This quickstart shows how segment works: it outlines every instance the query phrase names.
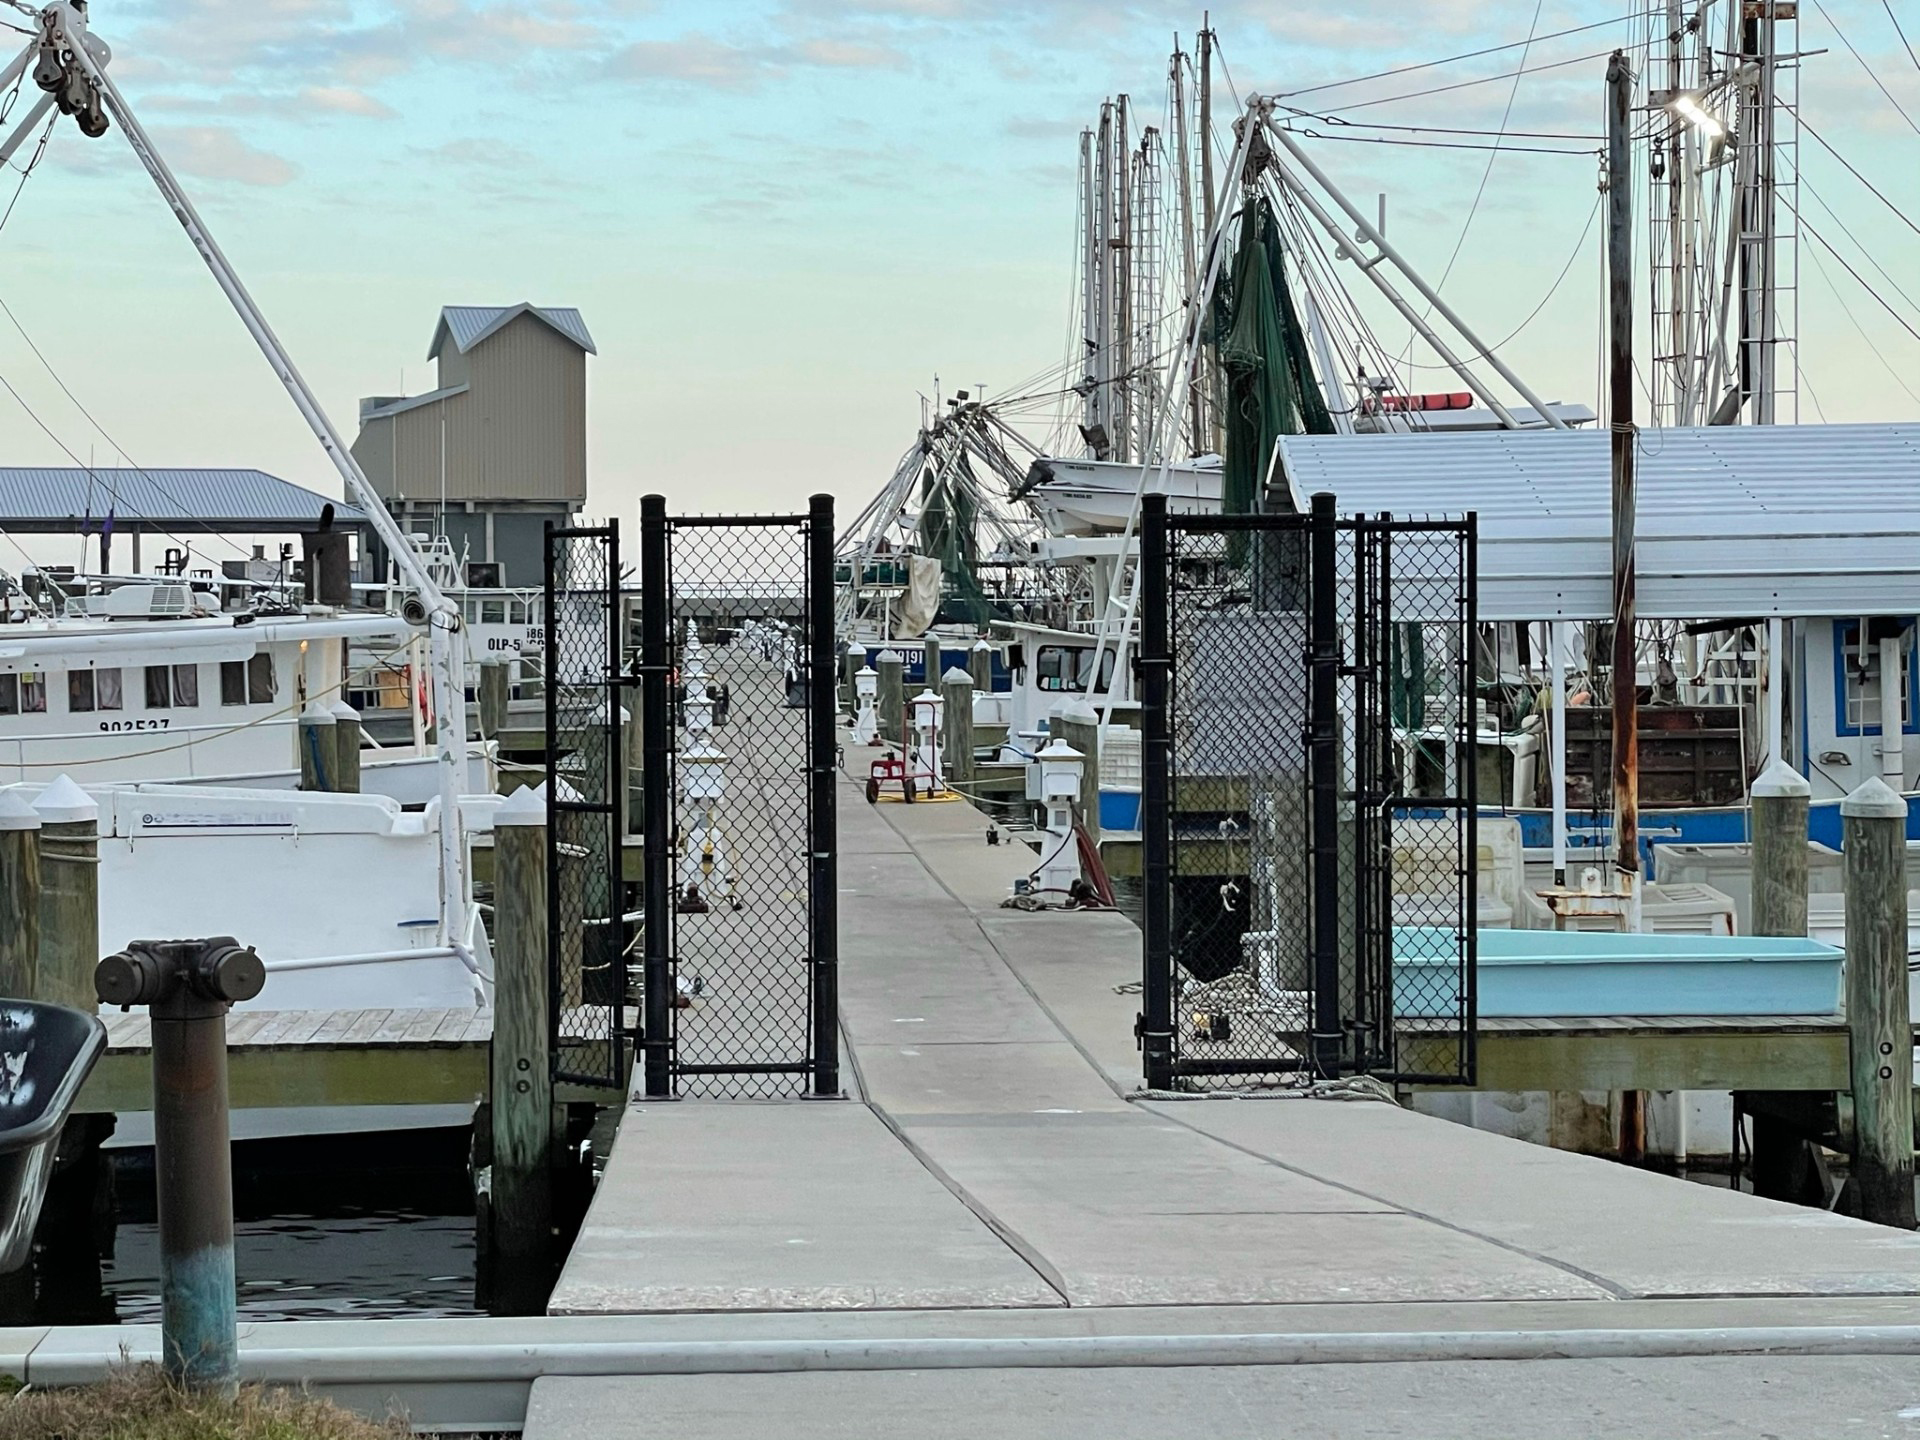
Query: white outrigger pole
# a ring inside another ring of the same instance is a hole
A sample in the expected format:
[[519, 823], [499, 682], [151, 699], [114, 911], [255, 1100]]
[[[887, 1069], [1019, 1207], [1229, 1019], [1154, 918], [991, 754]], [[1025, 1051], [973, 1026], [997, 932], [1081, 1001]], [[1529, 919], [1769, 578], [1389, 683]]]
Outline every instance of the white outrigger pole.
[[345, 483], [349, 499], [364, 511], [425, 610], [438, 766], [440, 874], [439, 934], [440, 944], [478, 976], [479, 970], [466, 929], [469, 911], [465, 848], [458, 800], [465, 779], [466, 739], [462, 621], [459, 609], [446, 599], [408, 543], [298, 369], [206, 227], [199, 214], [103, 66], [110, 51], [87, 32], [85, 0], [58, 0], [38, 12], [40, 31], [0, 75], [0, 85], [9, 84], [33, 64], [35, 81], [45, 93], [7, 144], [9, 153], [28, 127], [54, 103], [75, 116], [88, 136], [104, 134], [106, 115], [117, 121], [138, 157]]

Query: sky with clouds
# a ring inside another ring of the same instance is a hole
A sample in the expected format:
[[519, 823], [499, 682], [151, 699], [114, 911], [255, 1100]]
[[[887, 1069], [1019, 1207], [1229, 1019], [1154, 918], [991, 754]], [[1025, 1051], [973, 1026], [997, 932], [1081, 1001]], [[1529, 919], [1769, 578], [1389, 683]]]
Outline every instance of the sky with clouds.
[[[934, 383], [1004, 389], [1061, 361], [1072, 298], [1077, 133], [1115, 91], [1157, 117], [1174, 34], [1190, 45], [1199, 9], [1110, 0], [522, 0], [93, 0], [93, 28], [114, 46], [113, 71], [334, 417], [351, 433], [358, 396], [431, 388], [425, 351], [440, 305], [529, 301], [580, 307], [600, 347], [590, 367], [590, 512], [631, 516], [637, 495], [658, 488], [682, 508], [784, 508], [823, 487], [857, 506], [884, 482]], [[0, 295], [99, 427], [78, 411], [13, 327], [0, 320], [0, 372], [67, 447], [100, 463], [252, 465], [337, 493], [338, 482], [117, 132], [93, 141], [62, 122], [0, 234]], [[1436, 276], [1461, 244], [1445, 295], [1488, 335], [1502, 336], [1554, 296], [1502, 354], [1544, 392], [1593, 401], [1600, 292], [1592, 158], [1485, 152], [1325, 142], [1314, 151], [1355, 195], [1389, 192], [1393, 239]], [[1345, 0], [1334, 6], [1231, 0], [1211, 7], [1228, 78], [1241, 91], [1290, 91], [1626, 15], [1636, 0]], [[1920, 220], [1920, 70], [1889, 17], [1920, 43], [1920, 9], [1909, 0], [1802, 3], [1803, 111], [1901, 212]], [[1401, 96], [1513, 70], [1516, 51], [1317, 94], [1311, 102], [1397, 123], [1474, 127], [1538, 130], [1598, 132], [1606, 50], [1631, 32], [1624, 23], [1536, 44], [1524, 79]], [[1832, 420], [1920, 418], [1920, 340], [1824, 255], [1841, 304], [1813, 264], [1804, 262], [1800, 346], [1819, 411]], [[1920, 235], [1810, 144], [1803, 156], [1827, 235], [1915, 331], [1920, 324]], [[0, 450], [11, 463], [69, 463], [22, 407], [0, 394]], [[1461, 222], [1486, 177], [1464, 244]]]

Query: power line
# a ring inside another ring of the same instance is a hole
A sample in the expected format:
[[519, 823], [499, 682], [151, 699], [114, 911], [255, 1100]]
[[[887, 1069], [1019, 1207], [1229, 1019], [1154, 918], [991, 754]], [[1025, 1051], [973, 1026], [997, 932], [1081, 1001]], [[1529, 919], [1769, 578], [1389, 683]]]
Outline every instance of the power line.
[[1920, 403], [1920, 394], [1916, 394], [1905, 382], [1874, 343], [1849, 306], [1826, 270], [1817, 252], [1811, 252], [1816, 268], [1840, 307], [1864, 342], [1880, 362], [1882, 367], [1916, 403]]
[[1322, 113], [1298, 107], [1282, 106], [1283, 110], [1296, 117], [1337, 126], [1401, 132], [1489, 137], [1504, 136], [1514, 138], [1600, 142], [1605, 138], [1598, 134], [1575, 132], [1537, 132], [1390, 123], [1347, 119], [1339, 115]]
[[1910, 229], [1920, 235], [1920, 227], [1901, 210], [1899, 206], [1868, 179], [1793, 107], [1786, 107], [1793, 114], [1798, 125], [1809, 134], [1852, 175], [1889, 209]]
[[1916, 340], [1920, 342], [1920, 329], [1916, 329], [1875, 290], [1859, 273], [1806, 219], [1801, 213], [1794, 210], [1798, 224], [1849, 273], [1864, 290], [1882, 306], [1892, 318]]
[[1820, 0], [1814, 0], [1816, 8], [1895, 110], [1916, 133], [1920, 135], [1920, 124], [1903, 108], [1872, 67], [1828, 13]]
[[1367, 100], [1339, 107], [1343, 112], [1450, 92], [1529, 74], [1533, 74], [1606, 58], [1615, 52], [1610, 49], [1534, 66], [1437, 87]]
[[1559, 31], [1543, 36], [1529, 36], [1526, 40], [1506, 43], [1437, 60], [1409, 65], [1350, 79], [1327, 82], [1297, 90], [1282, 92], [1274, 98], [1285, 99], [1420, 71], [1515, 49], [1524, 49], [1533, 45], [1638, 19], [1639, 11]]
[[1860, 241], [1837, 212], [1830, 206], [1812, 185], [1802, 174], [1799, 178], [1802, 185], [1841, 230], [1860, 250], [1866, 260], [1895, 291], [1904, 300], [1920, 314], [1920, 305], [1880, 263], [1867, 245]]
[[1590, 157], [1599, 153], [1597, 148], [1578, 149], [1540, 146], [1503, 146], [1461, 141], [1427, 141], [1379, 136], [1334, 134], [1311, 128], [1283, 126], [1285, 132], [1317, 139], [1347, 143], [1367, 143], [1408, 148], [1440, 148], [1467, 151]]
[[1908, 40], [1892, 8], [1889, 0], [1882, 0], [1883, 5], [1894, 28], [1895, 32], [1916, 68], [1920, 70], [1920, 54], [1916, 54], [1912, 44]]
[[[1464, 363], [1488, 357], [1518, 337], [1544, 310], [1561, 288], [1585, 247], [1605, 196], [1599, 195], [1590, 211], [1580, 236], [1562, 269], [1546, 294], [1522, 322], [1505, 337], [1472, 356], [1466, 357]], [[1429, 370], [1447, 370], [1450, 366], [1409, 361], [1411, 368]]]

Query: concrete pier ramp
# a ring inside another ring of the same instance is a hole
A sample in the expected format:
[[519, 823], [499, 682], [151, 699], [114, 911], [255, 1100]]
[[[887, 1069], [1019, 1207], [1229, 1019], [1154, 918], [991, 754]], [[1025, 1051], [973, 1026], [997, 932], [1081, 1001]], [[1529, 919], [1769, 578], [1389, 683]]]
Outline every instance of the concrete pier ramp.
[[[1000, 907], [1031, 851], [986, 843], [987, 820], [965, 804], [868, 805], [850, 780], [840, 800], [841, 1014], [853, 1091], [843, 1102], [633, 1104], [604, 1181], [550, 1305], [556, 1315], [683, 1316], [703, 1334], [734, 1336], [748, 1316], [786, 1336], [1299, 1335], [1329, 1331], [1522, 1333], [1882, 1324], [1920, 1322], [1920, 1237], [1480, 1133], [1373, 1099], [1134, 1099], [1139, 932], [1115, 913], [1028, 913]], [[1773, 1359], [1653, 1354], [1632, 1357], [1307, 1366], [977, 1367], [942, 1371], [540, 1379], [527, 1432], [541, 1440], [603, 1432], [622, 1414], [644, 1414], [676, 1436], [1271, 1434], [1278, 1415], [1320, 1417], [1329, 1433], [1475, 1433], [1740, 1434], [1762, 1370], [1787, 1415], [1828, 1415], [1831, 1427], [1785, 1422], [1785, 1433], [1918, 1434], [1897, 1412], [1920, 1401], [1920, 1362], [1824, 1354]], [[1570, 1431], [1516, 1426], [1528, 1415], [1583, 1417]], [[1455, 1430], [1435, 1421], [1455, 1409], [1484, 1423]]]

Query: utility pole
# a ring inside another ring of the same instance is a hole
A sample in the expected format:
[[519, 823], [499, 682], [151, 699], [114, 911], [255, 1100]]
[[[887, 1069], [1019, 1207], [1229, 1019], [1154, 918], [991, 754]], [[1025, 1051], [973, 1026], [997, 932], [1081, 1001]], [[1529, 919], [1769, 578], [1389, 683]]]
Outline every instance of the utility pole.
[[[1613, 580], [1612, 683], [1612, 774], [1616, 884], [1626, 902], [1627, 928], [1635, 933], [1641, 929], [1640, 859], [1637, 832], [1637, 662], [1635, 642], [1635, 495], [1634, 491], [1632, 223], [1631, 112], [1634, 79], [1623, 52], [1615, 51], [1607, 71], [1609, 355], [1609, 418], [1611, 437], [1611, 507]], [[1645, 1154], [1645, 1097], [1643, 1091], [1627, 1090], [1621, 1094], [1620, 1159], [1636, 1164]]]
[[1609, 417], [1611, 436], [1611, 512], [1613, 591], [1612, 686], [1612, 774], [1616, 879], [1629, 899], [1630, 928], [1638, 931], [1640, 863], [1637, 834], [1637, 660], [1635, 644], [1635, 432], [1633, 420], [1633, 339], [1631, 113], [1634, 78], [1623, 52], [1615, 51], [1608, 68], [1608, 147]]

